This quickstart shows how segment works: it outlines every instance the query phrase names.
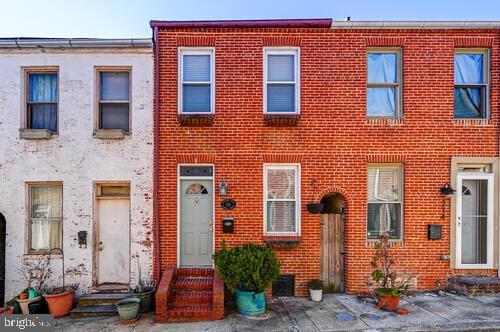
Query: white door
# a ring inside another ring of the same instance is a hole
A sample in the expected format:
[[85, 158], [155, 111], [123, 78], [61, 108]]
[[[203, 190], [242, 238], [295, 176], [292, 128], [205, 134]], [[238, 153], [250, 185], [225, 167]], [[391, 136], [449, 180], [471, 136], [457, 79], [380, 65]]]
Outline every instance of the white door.
[[102, 198], [98, 200], [98, 243], [97, 247], [98, 257], [98, 285], [109, 284], [129, 284], [130, 238], [129, 234], [130, 222], [130, 201], [128, 198], [112, 199], [106, 199]]
[[487, 173], [459, 173], [457, 176], [457, 188], [456, 252], [457, 268], [492, 268], [493, 258], [493, 198], [494, 200], [493, 174]]

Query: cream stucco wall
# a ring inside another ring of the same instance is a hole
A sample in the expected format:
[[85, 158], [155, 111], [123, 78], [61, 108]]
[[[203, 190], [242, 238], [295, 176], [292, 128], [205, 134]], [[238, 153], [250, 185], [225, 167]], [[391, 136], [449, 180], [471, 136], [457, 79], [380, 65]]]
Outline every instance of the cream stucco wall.
[[[152, 270], [153, 251], [152, 210], [153, 134], [153, 57], [151, 48], [123, 48], [47, 49], [35, 48], [31, 49], [0, 49], [0, 212], [5, 216], [7, 223], [6, 272], [6, 300], [10, 299], [24, 287], [18, 268], [23, 258], [37, 259], [26, 255], [27, 192], [26, 183], [40, 181], [57, 181], [63, 183], [63, 246], [65, 257], [66, 283], [80, 283], [79, 293], [90, 291], [92, 285], [94, 196], [94, 183], [101, 181], [125, 181], [131, 184], [131, 283], [137, 279], [137, 258], [140, 263], [143, 275], [148, 275]], [[95, 85], [95, 66], [131, 66], [132, 102], [131, 110], [132, 134], [122, 140], [102, 140], [93, 137]], [[50, 140], [27, 140], [19, 137], [19, 131], [22, 120], [24, 83], [23, 70], [24, 66], [57, 66], [59, 73], [59, 133]], [[77, 232], [83, 230], [88, 232], [88, 247], [84, 249], [78, 247]], [[61, 257], [54, 257], [52, 266], [55, 278], [61, 275]]]

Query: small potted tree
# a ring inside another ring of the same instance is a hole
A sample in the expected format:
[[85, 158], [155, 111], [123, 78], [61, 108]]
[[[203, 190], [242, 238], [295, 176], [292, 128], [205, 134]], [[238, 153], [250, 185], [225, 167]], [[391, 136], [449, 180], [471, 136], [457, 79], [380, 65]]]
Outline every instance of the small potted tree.
[[29, 305], [41, 301], [40, 291], [44, 286], [46, 280], [48, 279], [52, 272], [49, 266], [49, 261], [43, 257], [35, 260], [25, 260], [23, 261], [19, 270], [21, 272], [23, 280], [25, 280], [27, 286], [24, 291], [21, 292], [17, 300], [23, 314], [30, 314]]
[[324, 288], [323, 281], [318, 279], [313, 279], [308, 282], [309, 291], [310, 293], [310, 297], [313, 302], [319, 302], [322, 300], [323, 286]]
[[408, 291], [410, 278], [403, 278], [391, 269], [395, 262], [389, 255], [389, 239], [387, 234], [383, 234], [375, 247], [376, 251], [371, 263], [372, 268], [374, 269], [371, 275], [373, 281], [379, 286], [375, 290], [375, 294], [377, 298], [377, 304], [380, 309], [388, 311], [395, 311], [399, 304], [401, 294], [405, 294]]
[[152, 310], [154, 297], [154, 293], [156, 289], [156, 284], [154, 280], [150, 277], [143, 279], [142, 277], [141, 268], [138, 260], [137, 259], [138, 271], [138, 280], [136, 284], [130, 288], [130, 292], [134, 298], [139, 298], [140, 300], [139, 313], [144, 313], [148, 312]]
[[214, 260], [218, 273], [230, 291], [235, 293], [237, 310], [242, 316], [258, 316], [265, 313], [266, 289], [270, 288], [277, 278], [280, 270], [280, 264], [271, 248], [255, 244], [248, 244], [228, 249], [223, 241], [221, 250], [215, 253]]

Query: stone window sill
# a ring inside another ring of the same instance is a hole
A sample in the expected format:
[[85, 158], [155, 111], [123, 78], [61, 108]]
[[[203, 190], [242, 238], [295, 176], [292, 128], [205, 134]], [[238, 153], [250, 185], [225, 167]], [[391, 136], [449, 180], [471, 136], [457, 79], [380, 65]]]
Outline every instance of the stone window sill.
[[[48, 252], [42, 252], [38, 253], [32, 252], [33, 253], [28, 253], [23, 255], [23, 259], [34, 260], [38, 260], [47, 259], [48, 257]], [[53, 253], [50, 257], [51, 261], [53, 259], [62, 259], [63, 255], [60, 253]]]
[[100, 139], [124, 139], [125, 137], [126, 132], [121, 129], [97, 129], [94, 134], [94, 137]]
[[211, 126], [214, 122], [215, 118], [215, 114], [179, 114], [178, 117], [178, 121], [180, 125], [189, 126]]
[[492, 125], [493, 123], [491, 119], [454, 119], [453, 122], [454, 125], [463, 126], [483, 126]]
[[284, 126], [282, 127], [291, 126], [296, 126], [299, 124], [300, 118], [300, 114], [264, 114], [264, 119], [263, 117], [264, 123], [268, 126]]
[[404, 118], [400, 117], [367, 117], [366, 119], [366, 123], [372, 125], [389, 125], [387, 126], [396, 125], [400, 125], [404, 124]]
[[47, 129], [21, 129], [20, 132], [20, 137], [24, 139], [33, 140], [47, 140], [51, 139], [53, 134], [55, 134], [55, 133]]

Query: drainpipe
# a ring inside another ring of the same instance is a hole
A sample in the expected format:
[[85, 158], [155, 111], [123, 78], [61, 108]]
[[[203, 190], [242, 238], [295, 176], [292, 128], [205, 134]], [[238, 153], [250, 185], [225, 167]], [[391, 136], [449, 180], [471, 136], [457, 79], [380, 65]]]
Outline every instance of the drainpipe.
[[161, 271], [160, 246], [159, 213], [158, 195], [159, 193], [158, 176], [159, 166], [159, 122], [160, 118], [159, 111], [159, 104], [160, 100], [159, 95], [160, 92], [159, 87], [160, 70], [159, 69], [159, 58], [158, 27], [154, 26], [153, 31], [154, 55], [155, 56], [154, 67], [154, 80], [155, 84], [154, 89], [154, 156], [153, 185], [153, 209], [154, 231], [154, 247], [156, 270], [159, 282], [161, 279]]

